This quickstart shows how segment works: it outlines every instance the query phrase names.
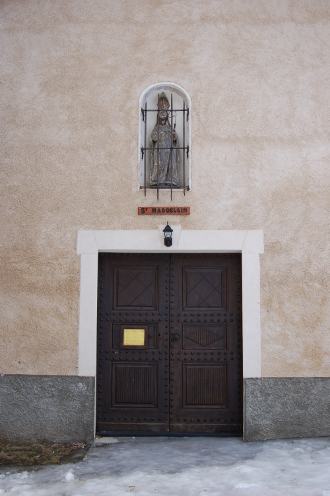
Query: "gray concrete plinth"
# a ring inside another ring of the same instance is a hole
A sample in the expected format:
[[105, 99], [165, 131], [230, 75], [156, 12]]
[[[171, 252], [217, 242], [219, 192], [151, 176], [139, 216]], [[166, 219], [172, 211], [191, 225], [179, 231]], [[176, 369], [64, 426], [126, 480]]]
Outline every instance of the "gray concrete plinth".
[[[4, 375], [0, 377], [0, 439], [16, 442], [47, 441], [54, 442], [91, 441], [94, 436], [94, 404], [95, 382], [93, 377], [58, 376]], [[330, 378], [261, 378], [261, 379], [244, 379], [244, 439], [249, 441], [282, 438], [330, 436]]]
[[252, 440], [330, 436], [330, 378], [260, 378], [256, 379], [244, 379], [244, 440]]
[[0, 439], [8, 441], [19, 442], [44, 441], [56, 442], [89, 441], [94, 438], [94, 378], [90, 377], [64, 376], [9, 375], [8, 375], [0, 376]]

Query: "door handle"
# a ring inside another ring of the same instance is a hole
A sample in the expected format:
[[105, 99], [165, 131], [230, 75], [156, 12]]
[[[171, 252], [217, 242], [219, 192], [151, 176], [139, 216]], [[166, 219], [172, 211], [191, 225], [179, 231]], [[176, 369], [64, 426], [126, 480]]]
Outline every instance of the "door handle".
[[171, 343], [175, 343], [175, 342], [179, 341], [180, 337], [181, 336], [177, 333], [172, 333], [170, 338], [171, 342]]

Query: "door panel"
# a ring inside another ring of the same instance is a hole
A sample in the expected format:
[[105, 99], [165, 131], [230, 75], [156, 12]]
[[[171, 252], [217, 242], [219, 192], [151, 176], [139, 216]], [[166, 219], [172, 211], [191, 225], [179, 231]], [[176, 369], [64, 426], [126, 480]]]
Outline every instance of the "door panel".
[[157, 391], [158, 393], [157, 380], [158, 376], [157, 371], [157, 364], [139, 363], [129, 362], [123, 363], [112, 363], [112, 407], [148, 407], [157, 408]]
[[170, 330], [170, 377], [170, 430], [175, 432], [214, 433], [241, 433], [242, 409], [241, 316], [241, 272], [240, 255], [222, 255], [218, 254], [202, 255], [178, 255], [173, 256], [171, 267]]
[[242, 427], [241, 298], [241, 255], [199, 254], [158, 254], [101, 254], [99, 258], [98, 360], [97, 385], [97, 432], [102, 433], [199, 433], [240, 434]]
[[149, 267], [145, 261], [143, 265], [136, 267], [131, 265], [127, 267], [123, 266], [114, 268], [114, 309], [119, 309], [123, 308], [132, 309], [138, 309], [143, 308], [156, 310], [159, 302], [159, 296], [157, 288], [159, 268], [157, 265]]
[[183, 296], [182, 309], [198, 309], [209, 308], [220, 309], [224, 307], [225, 302], [226, 274], [226, 270], [216, 266], [204, 267], [199, 264], [195, 267], [186, 265], [182, 267], [182, 278]]

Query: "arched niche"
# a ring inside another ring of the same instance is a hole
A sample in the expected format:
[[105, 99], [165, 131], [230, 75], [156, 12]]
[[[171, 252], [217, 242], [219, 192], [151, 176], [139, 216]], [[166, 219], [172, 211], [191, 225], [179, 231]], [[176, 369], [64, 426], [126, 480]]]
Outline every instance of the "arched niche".
[[[162, 82], [150, 86], [143, 91], [140, 97], [139, 104], [139, 148], [138, 152], [139, 162], [139, 186], [147, 195], [147, 190], [153, 189], [157, 191], [157, 197], [159, 197], [159, 190], [163, 189], [170, 190], [171, 200], [173, 191], [181, 190], [184, 194], [191, 189], [191, 99], [187, 92], [180, 86], [174, 83], [166, 82]], [[169, 104], [168, 112], [168, 124], [171, 128], [175, 137], [175, 141], [171, 143], [171, 152], [166, 148], [165, 153], [171, 163], [175, 163], [175, 169], [177, 181], [174, 183], [171, 178], [168, 182], [159, 183], [155, 183], [155, 174], [153, 174], [155, 166], [155, 154], [162, 152], [157, 144], [152, 138], [155, 134], [152, 135], [156, 125], [159, 121], [159, 105], [160, 97], [165, 94]], [[154, 149], [158, 146], [157, 150]]]

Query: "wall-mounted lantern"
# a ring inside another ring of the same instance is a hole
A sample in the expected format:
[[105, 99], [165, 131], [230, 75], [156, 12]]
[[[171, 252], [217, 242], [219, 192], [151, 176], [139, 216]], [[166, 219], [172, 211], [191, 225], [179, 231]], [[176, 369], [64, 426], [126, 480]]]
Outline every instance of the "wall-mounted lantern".
[[168, 247], [172, 246], [172, 237], [173, 229], [169, 226], [168, 222], [167, 224], [163, 230], [164, 236], [164, 244], [167, 248]]

